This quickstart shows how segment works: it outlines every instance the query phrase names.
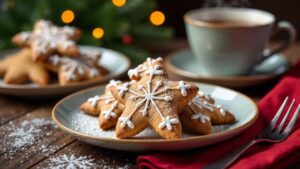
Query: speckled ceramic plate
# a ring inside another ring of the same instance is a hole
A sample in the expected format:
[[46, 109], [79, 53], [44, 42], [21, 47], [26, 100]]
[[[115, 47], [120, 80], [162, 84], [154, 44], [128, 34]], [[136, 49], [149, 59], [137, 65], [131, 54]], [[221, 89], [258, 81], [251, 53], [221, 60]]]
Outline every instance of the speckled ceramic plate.
[[182, 138], [174, 140], [165, 140], [158, 136], [152, 129], [148, 128], [136, 136], [130, 139], [116, 139], [114, 130], [106, 131], [100, 130], [98, 126], [98, 117], [87, 115], [80, 111], [79, 106], [90, 97], [100, 94], [104, 92], [104, 85], [102, 86], [84, 90], [68, 96], [57, 103], [52, 112], [52, 117], [55, 122], [61, 129], [70, 134], [83, 141], [94, 145], [111, 149], [130, 151], [164, 150], [182, 150], [205, 146], [220, 142], [230, 138], [242, 132], [254, 123], [258, 116], [258, 109], [255, 103], [248, 97], [242, 94], [232, 90], [217, 86], [200, 83], [195, 83], [205, 93], [210, 93], [217, 103], [224, 105], [233, 113], [237, 120], [234, 124], [228, 125], [219, 125], [213, 127], [213, 134], [200, 136], [183, 133]]
[[199, 68], [199, 66], [190, 49], [186, 49], [177, 51], [169, 55], [166, 59], [166, 67], [169, 75], [171, 79], [178, 80], [184, 80], [200, 82], [208, 83], [228, 87], [235, 88], [248, 87], [258, 85], [272, 80], [286, 72], [289, 68], [289, 64], [287, 60], [283, 54], [276, 54], [255, 67], [253, 71], [248, 74], [250, 75], [232, 76], [223, 76], [217, 77], [204, 75]]
[[[109, 70], [109, 74], [100, 79], [76, 83], [64, 86], [60, 86], [57, 82], [53, 82], [46, 86], [39, 86], [35, 84], [31, 83], [19, 85], [5, 84], [0, 77], [0, 93], [3, 94], [17, 96], [35, 98], [33, 97], [39, 98], [60, 97], [73, 92], [89, 87], [105, 83], [111, 79], [116, 79], [125, 74], [130, 66], [130, 62], [128, 58], [124, 55], [116, 51], [110, 49], [88, 46], [80, 46], [81, 49], [88, 50], [102, 50], [102, 57], [99, 63], [105, 67], [105, 68]], [[0, 59], [5, 57], [10, 54], [15, 52], [18, 50], [12, 50], [4, 51], [0, 53]]]

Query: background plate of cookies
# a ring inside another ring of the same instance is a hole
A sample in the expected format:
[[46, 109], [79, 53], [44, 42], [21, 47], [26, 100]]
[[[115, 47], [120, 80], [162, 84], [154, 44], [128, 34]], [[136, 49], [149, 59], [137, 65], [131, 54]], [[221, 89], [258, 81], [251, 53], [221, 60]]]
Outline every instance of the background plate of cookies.
[[[64, 84], [67, 82], [59, 82], [59, 77], [58, 73], [54, 73], [58, 70], [49, 71], [49, 75], [47, 75], [49, 79], [47, 83], [42, 85], [33, 82], [29, 79], [28, 75], [23, 73], [22, 69], [18, 69], [23, 66], [28, 70], [28, 67], [32, 67], [33, 62], [26, 65], [28, 57], [29, 49], [15, 49], [4, 51], [0, 53], [0, 72], [2, 76], [0, 79], [0, 93], [9, 95], [25, 97], [29, 96], [42, 98], [43, 97], [59, 97], [70, 93], [82, 89], [99, 84], [103, 84], [107, 82], [113, 78], [118, 78], [126, 74], [130, 66], [130, 62], [128, 58], [124, 55], [116, 51], [109, 49], [97, 47], [89, 46], [79, 46], [79, 50], [85, 52], [92, 54], [96, 56], [100, 54], [100, 56], [97, 62], [95, 62], [102, 66], [98, 70], [104, 71], [97, 78], [91, 79], [72, 81], [70, 83]], [[20, 70], [13, 70], [12, 78], [17, 80], [7, 83], [4, 79], [9, 65]], [[5, 58], [13, 58], [15, 57], [20, 57], [21, 63], [15, 63], [15, 61], [8, 61], [12, 64], [6, 63]], [[43, 73], [37, 73], [37, 71], [40, 71], [38, 65], [33, 76], [37, 76], [38, 80], [40, 77], [43, 84]], [[50, 70], [52, 66], [48, 66]]]
[[31, 30], [18, 33], [12, 37], [12, 43], [21, 49], [6, 51], [0, 53], [0, 75], [3, 79], [0, 79], [0, 93], [9, 95], [37, 97], [41, 98], [46, 97], [57, 97], [91, 86], [104, 83], [113, 78], [117, 78], [123, 75], [130, 67], [130, 63], [126, 56], [113, 50], [90, 46], [81, 46], [76, 43], [80, 38], [82, 33], [80, 29], [70, 26], [60, 26], [54, 25], [51, 21], [43, 20], [37, 20]]
[[242, 132], [254, 123], [258, 116], [258, 109], [255, 103], [248, 97], [236, 91], [221, 87], [202, 83], [178, 81], [170, 81], [164, 67], [164, 63], [162, 58], [153, 59], [149, 58], [144, 63], [128, 71], [130, 81], [126, 82], [111, 80], [108, 84], [84, 90], [68, 96], [57, 103], [52, 112], [52, 117], [54, 121], [61, 129], [83, 141], [87, 142], [94, 145], [117, 150], [135, 151], [158, 150], [182, 150], [205, 146], [220, 142], [230, 138]]

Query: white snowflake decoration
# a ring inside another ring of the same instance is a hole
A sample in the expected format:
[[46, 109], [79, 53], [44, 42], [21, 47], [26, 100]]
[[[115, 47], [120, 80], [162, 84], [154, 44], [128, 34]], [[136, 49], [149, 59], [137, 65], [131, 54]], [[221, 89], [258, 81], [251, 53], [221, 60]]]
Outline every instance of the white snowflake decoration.
[[117, 118], [117, 113], [113, 112], [114, 108], [115, 110], [118, 105], [119, 104], [117, 100], [115, 100], [115, 99], [111, 94], [110, 92], [110, 95], [105, 97], [101, 97], [102, 100], [105, 100], [106, 105], [107, 104], [111, 104], [112, 102], [112, 104], [109, 110], [103, 111], [100, 113], [104, 115], [104, 118], [108, 120], [108, 119], [113, 118]]
[[[74, 41], [70, 40], [67, 34], [59, 28], [55, 26], [53, 26], [51, 22], [43, 21], [39, 21], [38, 29], [36, 29], [31, 33], [31, 37], [34, 41], [33, 48], [33, 50], [39, 53], [44, 54], [46, 53], [48, 49], [54, 49], [58, 47], [58, 46], [62, 46], [65, 49], [69, 48], [72, 45], [74, 45]], [[63, 30], [73, 29], [71, 28], [65, 28]]]
[[181, 90], [181, 94], [184, 96], [187, 96], [187, 89], [190, 89], [191, 87], [191, 85], [188, 85], [183, 82], [185, 81], [179, 81], [179, 87], [177, 87]]
[[217, 105], [217, 107], [220, 111], [221, 115], [225, 116], [226, 114], [226, 108], [220, 105]]
[[80, 48], [80, 53], [82, 56], [83, 57], [91, 63], [88, 64], [95, 64], [95, 63], [99, 65], [101, 65], [100, 63], [102, 52], [102, 51], [98, 49], [84, 48]]
[[[163, 93], [165, 93], [168, 89], [172, 89], [171, 88], [165, 87], [164, 88], [159, 90], [160, 86], [164, 86], [162, 82], [161, 81], [157, 81], [153, 89], [151, 89], [151, 81], [149, 81], [146, 87], [142, 85], [140, 86], [139, 87], [140, 93], [135, 92], [131, 90], [129, 90], [129, 84], [125, 87], [121, 87], [122, 90], [118, 90], [121, 91], [125, 91], [130, 93], [134, 95], [129, 98], [134, 101], [135, 101], [139, 99], [140, 101], [136, 103], [136, 107], [134, 108], [129, 116], [125, 117], [126, 116], [121, 116], [119, 119], [121, 123], [121, 127], [124, 128], [126, 125], [130, 128], [134, 128], [134, 123], [130, 120], [134, 113], [139, 109], [140, 109], [141, 115], [146, 116], [148, 112], [148, 107], [153, 106], [162, 119], [162, 121], [159, 125], [160, 129], [161, 128], [167, 127], [168, 130], [172, 130], [172, 128], [171, 124], [176, 124], [180, 121], [176, 118], [164, 117], [164, 116], [161, 111], [157, 105], [156, 100], [168, 102], [172, 100], [172, 96], [158, 96]], [[121, 93], [119, 92], [120, 96], [124, 96], [124, 92]]]
[[146, 72], [146, 74], [151, 76], [158, 75], [162, 75], [164, 72], [162, 70], [158, 70], [161, 68], [157, 65], [153, 66], [154, 63], [159, 61], [163, 61], [163, 59], [159, 57], [160, 58], [155, 59], [149, 58], [147, 58], [147, 65], [142, 65], [144, 64], [139, 65], [137, 68], [133, 69], [131, 69], [128, 71], [128, 75], [131, 80], [133, 77], [137, 77], [140, 78], [141, 74], [141, 73]]
[[62, 75], [68, 80], [74, 80], [79, 76], [84, 76], [87, 70], [87, 72], [89, 77], [92, 78], [93, 78], [100, 74], [100, 72], [90, 64], [88, 62], [83, 56], [81, 56], [78, 58], [70, 58], [65, 56], [61, 57], [57, 55], [54, 55], [49, 58], [49, 59], [52, 64], [56, 66], [59, 65], [61, 65]]
[[93, 106], [95, 108], [96, 107], [98, 102], [100, 99], [101, 98], [97, 95], [93, 97], [88, 99], [87, 102]]
[[180, 121], [176, 118], [172, 118], [172, 120], [168, 115], [167, 117], [163, 119], [163, 121], [159, 124], [159, 128], [161, 129], [167, 127], [167, 128], [170, 132], [172, 129], [172, 124], [178, 124], [179, 122]]
[[121, 97], [123, 97], [126, 91], [127, 92], [129, 89], [130, 83], [127, 82], [125, 83], [121, 86], [118, 86], [117, 89], [118, 92]]
[[[206, 121], [210, 121], [210, 117], [203, 114], [199, 112], [196, 113], [191, 116], [191, 119], [196, 120], [202, 121], [200, 122], [202, 123], [206, 123]], [[195, 111], [194, 109], [193, 111]]]
[[134, 124], [130, 119], [129, 117], [125, 117], [121, 116], [119, 119], [119, 120], [121, 123], [121, 128], [125, 128], [127, 126], [132, 129], [134, 128]]
[[[112, 117], [115, 118], [117, 118], [117, 114], [111, 110], [106, 111], [101, 112], [104, 116], [104, 118], [108, 120], [109, 119]], [[114, 109], [113, 107], [112, 109]]]
[[88, 99], [87, 102], [91, 104], [94, 108], [98, 106], [99, 101], [106, 101], [103, 103], [107, 104], [111, 104], [111, 106], [109, 110], [103, 111], [100, 113], [104, 115], [104, 118], [108, 120], [108, 119], [113, 118], [117, 118], [117, 114], [114, 112], [113, 111], [118, 105], [118, 101], [114, 98], [110, 92], [109, 93], [108, 95], [101, 96], [101, 97], [97, 95]]
[[30, 34], [32, 33], [28, 32], [22, 32], [21, 31], [20, 36], [23, 41], [28, 41], [30, 37]]
[[193, 108], [193, 104], [194, 105], [201, 109], [207, 109], [212, 112], [216, 109], [219, 109], [222, 116], [225, 116], [226, 114], [226, 109], [220, 105], [217, 105], [217, 106], [210, 103], [201, 97], [203, 97], [207, 99], [211, 99], [209, 95], [205, 95], [203, 92], [199, 91], [198, 94], [188, 105], [190, 107], [194, 114], [190, 118], [196, 120], [197, 119], [201, 121], [203, 123], [205, 123], [205, 121], [210, 121], [210, 118], [207, 116], [202, 113], [204, 112], [200, 112]]
[[50, 158], [50, 163], [49, 168], [54, 169], [91, 169], [96, 167], [95, 160], [90, 158], [89, 156], [82, 156], [76, 157], [74, 154], [70, 155], [62, 154], [64, 155], [57, 156], [59, 157]]
[[121, 81], [119, 80], [115, 80], [114, 79], [110, 80], [110, 81], [106, 87], [106, 88], [115, 87], [116, 87], [121, 84]]

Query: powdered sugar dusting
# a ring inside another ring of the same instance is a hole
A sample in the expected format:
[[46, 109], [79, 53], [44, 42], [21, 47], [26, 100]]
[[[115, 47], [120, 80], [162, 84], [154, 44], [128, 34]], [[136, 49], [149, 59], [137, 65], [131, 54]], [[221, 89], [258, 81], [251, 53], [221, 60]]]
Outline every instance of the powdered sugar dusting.
[[56, 128], [56, 125], [49, 119], [40, 118], [36, 118], [31, 120], [25, 120], [20, 123], [11, 122], [6, 126], [1, 128], [2, 133], [4, 137], [0, 139], [2, 143], [3, 148], [1, 148], [4, 154], [5, 153], [4, 157], [8, 159], [13, 159], [14, 155], [21, 151], [26, 159], [29, 158], [30, 153], [35, 152], [41, 152], [42, 154], [47, 156], [56, 152], [59, 148], [58, 146], [45, 144], [44, 142], [48, 142], [43, 138], [52, 134], [53, 134], [53, 128]]
[[[115, 138], [117, 139], [115, 135], [115, 130], [113, 129], [106, 131], [100, 129], [98, 122], [98, 117], [93, 116], [86, 114], [82, 112], [74, 112], [73, 114], [72, 112], [71, 123], [71, 128], [81, 133], [93, 136], [105, 138]], [[149, 127], [132, 138], [145, 139], [158, 139], [162, 138], [151, 128]], [[229, 125], [214, 125], [213, 128], [213, 132], [220, 132], [226, 130], [231, 126]], [[197, 136], [189, 133], [182, 133], [182, 137], [185, 138], [193, 136]]]

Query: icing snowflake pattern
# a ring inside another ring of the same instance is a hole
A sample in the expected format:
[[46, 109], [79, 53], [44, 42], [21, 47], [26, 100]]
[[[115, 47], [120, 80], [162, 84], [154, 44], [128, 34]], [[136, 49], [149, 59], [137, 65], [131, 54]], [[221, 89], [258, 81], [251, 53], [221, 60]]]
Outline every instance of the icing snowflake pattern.
[[163, 61], [163, 59], [159, 57], [160, 58], [155, 59], [149, 58], [147, 58], [147, 64], [145, 65], [142, 64], [138, 66], [138, 67], [134, 69], [130, 69], [128, 72], [128, 75], [131, 80], [134, 77], [139, 77], [140, 79], [141, 73], [145, 72], [146, 74], [151, 76], [158, 75], [162, 75], [164, 73], [161, 69], [160, 71], [160, 66], [156, 65], [154, 66], [153, 64], [156, 62]]
[[100, 63], [102, 52], [102, 51], [98, 49], [84, 48], [80, 48], [80, 53], [90, 64], [94, 64], [96, 63], [97, 65], [101, 65]]
[[99, 75], [100, 73], [97, 69], [93, 67], [89, 64], [86, 62], [84, 57], [73, 59], [74, 58], [63, 57], [59, 57], [58, 55], [54, 55], [50, 57], [50, 62], [54, 65], [61, 65], [61, 70], [63, 71], [62, 75], [68, 80], [74, 80], [78, 77], [86, 75], [85, 74], [86, 71], [91, 79]]
[[[64, 32], [68, 32], [71, 33], [70, 28], [65, 27], [61, 30], [50, 22], [44, 21], [40, 21], [38, 27], [38, 29], [35, 29], [33, 33], [31, 34], [31, 38], [34, 40], [33, 49], [35, 51], [42, 54], [46, 54], [48, 49], [54, 49], [58, 47], [58, 46], [62, 46], [65, 49], [69, 48], [71, 45], [75, 45], [73, 41], [69, 39], [69, 35]], [[74, 34], [74, 29], [73, 32]]]
[[[215, 110], [213, 109], [219, 109], [222, 116], [224, 116], [226, 115], [226, 111], [225, 108], [220, 105], [215, 106], [204, 99], [205, 98], [207, 99], [211, 99], [212, 98], [208, 95], [206, 95], [200, 91], [199, 93], [198, 91], [198, 96], [197, 96], [188, 104], [189, 108], [193, 111], [194, 114], [190, 118], [196, 120], [197, 119], [201, 121], [203, 123], [205, 123], [206, 119], [208, 121], [210, 121], [210, 117], [209, 117], [205, 115], [201, 112], [197, 111], [193, 106], [194, 105], [201, 109], [207, 109], [212, 112]], [[204, 98], [200, 98], [203, 97], [205, 97]]]
[[137, 111], [139, 108], [142, 115], [142, 116], [146, 116], [148, 112], [148, 107], [153, 106], [162, 119], [162, 121], [159, 125], [159, 128], [166, 128], [171, 131], [172, 129], [172, 124], [178, 124], [179, 122], [178, 118], [164, 117], [156, 102], [154, 101], [162, 101], [169, 102], [173, 99], [172, 98], [171, 96], [158, 96], [166, 92], [166, 91], [171, 88], [165, 87], [158, 89], [163, 86], [164, 86], [162, 82], [161, 81], [157, 81], [153, 89], [152, 89], [151, 85], [152, 81], [148, 81], [147, 86], [140, 85], [139, 88], [138, 88], [140, 92], [138, 93], [129, 89], [129, 84], [124, 84], [127, 86], [121, 88], [120, 93], [119, 91], [120, 96], [124, 96], [124, 92], [128, 92], [132, 94], [129, 99], [135, 101], [139, 100], [136, 104], [135, 108], [132, 111], [127, 117], [123, 116], [118, 119], [121, 123], [121, 127], [123, 128], [127, 126], [130, 128], [134, 128], [134, 124], [133, 123], [130, 119]]
[[110, 81], [106, 87], [106, 88], [115, 87], [116, 87], [121, 84], [121, 81], [119, 80], [115, 80], [114, 79], [110, 80]]
[[103, 96], [99, 96], [97, 95], [88, 99], [87, 102], [91, 104], [94, 108], [96, 108], [100, 100], [101, 101], [106, 101], [103, 103], [107, 104], [111, 104], [111, 106], [109, 110], [103, 111], [100, 113], [104, 115], [104, 118], [108, 120], [108, 119], [113, 118], [117, 118], [117, 113], [113, 112], [113, 111], [118, 105], [118, 101], [115, 100], [115, 99], [109, 91], [109, 94]]
[[117, 118], [117, 113], [113, 112], [113, 110], [117, 108], [118, 104], [118, 100], [117, 102], [115, 99], [109, 91], [109, 95], [107, 96], [103, 96], [99, 99], [104, 100], [105, 100], [105, 104], [111, 104], [111, 106], [109, 110], [103, 111], [100, 113], [103, 114], [105, 119], [107, 120], [111, 118]]
[[64, 154], [57, 157], [50, 158], [50, 161], [49, 168], [56, 169], [76, 169], [74, 168], [83, 169], [90, 169], [95, 168], [96, 165], [94, 161], [96, 160], [92, 159], [88, 156], [82, 156], [76, 157], [74, 154], [70, 155], [69, 155]]
[[123, 97], [126, 91], [127, 92], [129, 89], [130, 83], [127, 82], [125, 83], [121, 86], [118, 86], [117, 89], [120, 96]]
[[171, 88], [165, 85], [162, 81], [158, 81], [154, 84], [152, 80], [154, 76], [160, 76], [165, 73], [160, 65], [154, 64], [157, 62], [161, 62], [163, 58], [152, 59], [148, 58], [146, 63], [140, 65], [136, 68], [129, 71], [128, 74], [130, 78], [137, 77], [141, 77], [141, 73], [146, 73], [144, 74], [150, 77], [146, 85], [141, 85], [138, 87], [138, 91], [134, 91], [130, 89], [130, 83], [126, 83], [121, 86], [117, 86], [117, 90], [120, 97], [124, 97], [125, 93], [127, 92], [131, 94], [130, 99], [136, 103], [135, 107], [128, 116], [121, 116], [119, 119], [121, 128], [125, 128], [127, 126], [132, 129], [134, 128], [134, 124], [131, 120], [131, 118], [138, 110], [143, 116], [147, 116], [149, 107], [154, 107], [155, 111], [158, 113], [162, 120], [158, 127], [161, 129], [165, 128], [170, 131], [173, 129], [172, 125], [180, 123], [178, 118], [172, 118], [169, 116], [164, 116], [157, 104], [156, 101], [160, 101], [169, 102], [173, 99], [171, 96], [159, 96], [165, 93], [169, 90], [180, 90], [182, 96], [187, 96], [187, 90], [191, 88], [191, 85], [186, 84], [181, 80], [176, 88]]
[[101, 98], [97, 95], [93, 97], [88, 99], [87, 102], [91, 104], [94, 108], [96, 107], [98, 102], [100, 99]]
[[187, 89], [190, 89], [191, 87], [191, 85], [188, 85], [183, 82], [185, 81], [179, 81], [179, 87], [177, 87], [181, 90], [181, 94], [184, 96], [187, 96]]

